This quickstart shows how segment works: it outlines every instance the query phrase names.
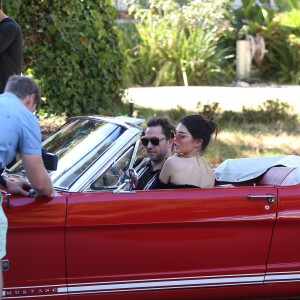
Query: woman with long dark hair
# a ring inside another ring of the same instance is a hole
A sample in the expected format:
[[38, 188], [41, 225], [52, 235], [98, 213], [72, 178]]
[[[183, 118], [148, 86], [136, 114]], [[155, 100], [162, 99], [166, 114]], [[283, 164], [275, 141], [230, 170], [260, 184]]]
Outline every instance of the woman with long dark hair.
[[214, 186], [215, 176], [213, 172], [204, 159], [203, 154], [209, 143], [213, 134], [217, 135], [218, 129], [217, 124], [212, 120], [207, 120], [200, 115], [194, 114], [196, 115], [189, 115], [182, 118], [176, 128], [174, 135], [175, 154], [166, 161], [161, 171], [159, 178], [152, 187], [153, 189], [166, 188], [177, 188], [194, 187], [209, 188]]

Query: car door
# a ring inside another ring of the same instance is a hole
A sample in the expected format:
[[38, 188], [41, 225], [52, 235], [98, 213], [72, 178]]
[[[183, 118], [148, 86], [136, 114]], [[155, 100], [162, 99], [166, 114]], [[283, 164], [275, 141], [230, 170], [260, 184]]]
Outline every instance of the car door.
[[43, 297], [53, 296], [51, 298], [60, 300], [67, 299], [65, 264], [65, 250], [64, 242], [66, 214], [66, 194], [58, 194], [52, 199], [48, 198], [10, 197], [8, 209], [7, 197], [4, 196], [3, 208], [8, 220], [7, 247], [7, 254], [3, 259], [4, 273], [4, 286], [3, 299], [17, 298], [15, 299], [32, 298], [39, 299]]
[[86, 299], [87, 294], [95, 296], [91, 299], [105, 299], [109, 293], [111, 299], [120, 299], [120, 293], [162, 291], [178, 291], [191, 288], [200, 293], [220, 289], [229, 286], [261, 284], [264, 278], [277, 205], [276, 189], [272, 187], [240, 187], [234, 188], [188, 189], [140, 191], [125, 193], [101, 192], [85, 194], [73, 194], [69, 197], [66, 236], [67, 272], [70, 299]]
[[270, 255], [268, 261], [268, 266], [266, 278], [266, 283], [299, 283], [296, 285], [289, 285], [288, 289], [291, 291], [294, 287], [298, 291], [297, 295], [300, 296], [300, 238], [299, 240], [300, 232], [300, 185], [293, 186], [283, 186], [278, 188], [278, 197], [279, 201], [278, 208], [278, 216], [274, 230], [274, 234], [270, 251]]

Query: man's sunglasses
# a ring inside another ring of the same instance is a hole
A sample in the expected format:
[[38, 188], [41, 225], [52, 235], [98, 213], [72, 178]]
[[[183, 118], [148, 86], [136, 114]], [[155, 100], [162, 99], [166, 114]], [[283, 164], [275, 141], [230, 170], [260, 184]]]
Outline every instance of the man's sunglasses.
[[153, 146], [158, 146], [161, 140], [165, 139], [167, 138], [161, 137], [163, 138], [153, 137], [149, 138], [145, 137], [143, 137], [142, 136], [141, 141], [143, 145], [143, 146], [147, 147], [149, 143], [149, 140]]
[[192, 137], [192, 136], [186, 133], [180, 132], [177, 133], [173, 131], [171, 131], [170, 138], [174, 139], [174, 137], [176, 141], [180, 141], [181, 140], [185, 137]]

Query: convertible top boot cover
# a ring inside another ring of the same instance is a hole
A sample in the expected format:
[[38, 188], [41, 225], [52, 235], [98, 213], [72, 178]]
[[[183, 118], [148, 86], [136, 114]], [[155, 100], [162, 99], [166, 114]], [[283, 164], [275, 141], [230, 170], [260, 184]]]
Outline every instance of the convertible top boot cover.
[[216, 180], [220, 182], [241, 182], [249, 180], [256, 178], [264, 173], [269, 169], [276, 166], [281, 167], [279, 166], [295, 168], [300, 167], [300, 156], [292, 155], [283, 155], [285, 156], [262, 157], [248, 158], [228, 159], [221, 163], [214, 171], [216, 176]]

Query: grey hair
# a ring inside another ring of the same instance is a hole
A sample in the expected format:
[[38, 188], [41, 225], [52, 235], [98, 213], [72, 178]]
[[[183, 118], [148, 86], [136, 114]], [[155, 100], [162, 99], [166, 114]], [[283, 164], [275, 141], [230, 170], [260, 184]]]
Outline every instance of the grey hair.
[[18, 98], [23, 99], [27, 96], [30, 95], [35, 94], [36, 96], [36, 104], [37, 108], [39, 106], [41, 101], [40, 96], [40, 89], [36, 82], [30, 77], [26, 76], [15, 75], [11, 76], [6, 84], [5, 88], [5, 92], [10, 92], [16, 95]]

